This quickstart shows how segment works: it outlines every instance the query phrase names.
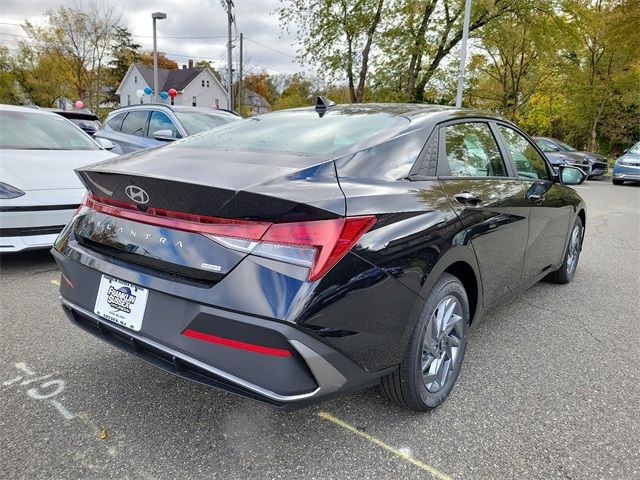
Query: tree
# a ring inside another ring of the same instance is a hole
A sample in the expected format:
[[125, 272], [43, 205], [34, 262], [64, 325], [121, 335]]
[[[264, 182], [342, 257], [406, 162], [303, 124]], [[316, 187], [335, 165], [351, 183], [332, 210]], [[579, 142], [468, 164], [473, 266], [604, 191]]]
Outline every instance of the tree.
[[[613, 143], [613, 149], [619, 151], [625, 142], [633, 140], [625, 134], [625, 130], [639, 134], [640, 102], [638, 94], [640, 90], [640, 31], [637, 27], [640, 22], [640, 2], [636, 0], [621, 0], [601, 1], [581, 0], [571, 3], [570, 18], [576, 32], [576, 47], [567, 56], [570, 61], [566, 73], [565, 94], [567, 102], [563, 119], [566, 128], [572, 133], [570, 139], [591, 150], [597, 150], [602, 136], [607, 133], [615, 137], [607, 139], [607, 143]], [[628, 127], [622, 128], [612, 126], [621, 122]]]
[[85, 100], [90, 107], [96, 111], [102, 98], [103, 72], [104, 62], [115, 32], [115, 28], [121, 18], [113, 5], [94, 1], [88, 4], [74, 3], [70, 6], [61, 6], [57, 9], [46, 11], [48, 26], [39, 26], [26, 21], [23, 28], [32, 41], [32, 48], [40, 55], [50, 58], [57, 57], [65, 66], [72, 78], [73, 97]]
[[261, 73], [255, 73], [246, 75], [243, 79], [243, 90], [250, 90], [265, 98], [272, 106], [277, 102], [279, 97], [278, 92], [271, 76], [266, 71]]
[[25, 97], [34, 104], [45, 107], [56, 107], [59, 100], [67, 98], [74, 97], [75, 89], [73, 72], [69, 70], [67, 62], [58, 52], [45, 53], [39, 52], [27, 44], [21, 44], [18, 56], [19, 60], [13, 61], [13, 74]]
[[16, 87], [17, 80], [16, 79], [13, 59], [8, 48], [4, 46], [0, 46], [0, 103], [9, 104], [14, 104], [18, 102], [18, 93]]
[[274, 106], [274, 110], [307, 106], [311, 105], [313, 100], [312, 83], [300, 73], [296, 73], [289, 77], [286, 83], [279, 99]]
[[[161, 68], [174, 70], [179, 68], [177, 62], [166, 57], [166, 54], [162, 52], [157, 53], [158, 64], [158, 68]], [[150, 67], [153, 67], [153, 52], [143, 52], [141, 56], [139, 62]]]
[[139, 62], [142, 56], [141, 46], [134, 41], [129, 30], [125, 27], [116, 26], [109, 52], [111, 59], [109, 63], [109, 72], [107, 78], [109, 91], [108, 98], [111, 102], [117, 102], [115, 92], [126, 74], [131, 64]]
[[374, 42], [379, 36], [378, 27], [381, 21], [385, 7], [385, 0], [326, 0], [319, 2], [315, 0], [286, 0], [286, 5], [279, 9], [281, 23], [299, 25], [298, 38], [302, 45], [299, 55], [302, 62], [306, 61], [321, 66], [324, 73], [334, 79], [346, 74], [351, 102], [362, 103], [369, 67], [370, 57]]

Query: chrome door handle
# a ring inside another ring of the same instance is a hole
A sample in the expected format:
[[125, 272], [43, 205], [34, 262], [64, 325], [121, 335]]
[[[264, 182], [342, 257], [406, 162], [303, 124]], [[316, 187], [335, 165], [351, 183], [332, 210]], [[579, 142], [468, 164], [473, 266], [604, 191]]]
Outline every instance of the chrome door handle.
[[481, 198], [471, 192], [464, 190], [453, 196], [459, 203], [464, 204], [478, 205], [481, 201]]

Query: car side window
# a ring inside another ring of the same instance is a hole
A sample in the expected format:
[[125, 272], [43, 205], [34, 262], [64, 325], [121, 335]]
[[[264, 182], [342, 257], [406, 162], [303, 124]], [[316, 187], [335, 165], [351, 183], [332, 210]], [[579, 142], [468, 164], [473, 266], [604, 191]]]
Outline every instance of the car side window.
[[121, 130], [122, 122], [124, 118], [126, 115], [126, 113], [122, 113], [114, 116], [106, 122], [106, 125], [112, 130], [116, 132], [120, 132]]
[[512, 158], [518, 176], [531, 179], [548, 179], [548, 175], [545, 160], [525, 137], [513, 129], [499, 124], [499, 130], [505, 141]]
[[146, 132], [145, 129], [146, 125], [146, 121], [148, 112], [143, 110], [136, 111], [132, 111], [128, 113], [123, 122], [121, 132], [124, 134], [139, 136], [145, 136]]
[[179, 138], [180, 136], [177, 129], [175, 125], [171, 119], [166, 113], [159, 111], [152, 111], [149, 124], [148, 133], [148, 138], [154, 138], [153, 135], [156, 132], [160, 130], [170, 130], [174, 138]]
[[483, 122], [469, 122], [445, 126], [445, 149], [447, 158], [452, 176], [478, 177], [497, 176], [506, 176], [506, 169], [496, 141], [488, 124]]

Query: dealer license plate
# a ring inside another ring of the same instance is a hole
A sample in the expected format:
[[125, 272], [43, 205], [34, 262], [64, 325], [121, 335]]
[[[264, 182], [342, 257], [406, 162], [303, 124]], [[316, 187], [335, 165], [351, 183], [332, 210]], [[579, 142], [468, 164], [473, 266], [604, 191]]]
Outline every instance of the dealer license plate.
[[147, 301], [148, 290], [130, 283], [104, 275], [101, 279], [94, 310], [97, 315], [130, 329], [137, 331], [141, 329]]

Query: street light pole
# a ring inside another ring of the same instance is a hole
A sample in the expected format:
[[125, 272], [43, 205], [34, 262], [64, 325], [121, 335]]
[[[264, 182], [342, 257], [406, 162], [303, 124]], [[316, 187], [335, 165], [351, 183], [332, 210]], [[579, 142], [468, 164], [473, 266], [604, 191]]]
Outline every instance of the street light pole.
[[455, 106], [459, 108], [462, 106], [462, 98], [464, 87], [465, 68], [467, 51], [467, 43], [469, 31], [471, 0], [465, 0], [465, 6], [462, 41], [461, 46], [461, 52], [460, 67], [457, 90], [456, 101]]
[[153, 79], [154, 83], [153, 88], [153, 102], [157, 104], [158, 80], [158, 71], [157, 48], [156, 25], [156, 20], [166, 19], [167, 17], [166, 13], [160, 12], [152, 12], [153, 26]]

